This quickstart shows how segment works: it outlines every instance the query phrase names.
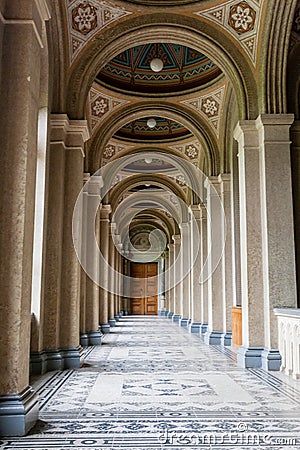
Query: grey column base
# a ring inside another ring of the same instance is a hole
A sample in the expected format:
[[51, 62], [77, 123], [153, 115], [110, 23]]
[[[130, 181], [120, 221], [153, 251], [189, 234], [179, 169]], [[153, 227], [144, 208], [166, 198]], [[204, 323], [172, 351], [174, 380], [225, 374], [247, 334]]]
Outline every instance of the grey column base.
[[110, 326], [107, 322], [107, 324], [101, 324], [101, 326], [100, 327], [103, 334], [108, 334], [110, 331]]
[[83, 347], [85, 347], [89, 345], [89, 341], [88, 334], [84, 333], [83, 332], [80, 336], [80, 345]]
[[166, 310], [164, 311], [163, 312], [163, 316], [167, 317], [169, 313], [170, 312]]
[[38, 419], [39, 413], [39, 409], [38, 396], [29, 385], [24, 391], [19, 394], [16, 394], [0, 396], [0, 436], [25, 436], [28, 432], [35, 424]]
[[62, 354], [60, 350], [56, 349], [48, 349], [50, 350], [45, 350], [44, 352], [46, 356], [46, 363], [47, 371], [50, 371], [63, 370], [64, 366], [64, 363]]
[[111, 318], [110, 320], [109, 318], [109, 323], [110, 327], [115, 327], [116, 326], [116, 322], [115, 318]]
[[169, 312], [167, 315], [168, 320], [169, 319], [173, 319], [172, 318], [174, 314], [173, 312]]
[[221, 340], [221, 344], [224, 346], [231, 346], [232, 344], [232, 333], [230, 332], [226, 332], [223, 336]]
[[206, 332], [207, 334], [208, 328], [208, 323], [203, 322], [201, 325], [200, 332], [203, 336]]
[[83, 361], [83, 350], [81, 346], [77, 346], [79, 347], [66, 348], [61, 350], [61, 351], [63, 358], [63, 365], [64, 369], [74, 368], [78, 368], [82, 365]]
[[174, 314], [172, 317], [172, 322], [177, 323], [178, 323], [182, 316], [178, 314]]
[[118, 322], [119, 322], [120, 319], [118, 315], [115, 315], [114, 317], [117, 323]]
[[189, 319], [187, 318], [182, 318], [180, 319], [179, 320], [179, 326], [181, 327], [185, 327], [187, 328], [189, 324]]
[[40, 375], [44, 374], [47, 370], [47, 365], [46, 356], [44, 351], [40, 352], [31, 352], [30, 355], [30, 375]]
[[223, 336], [224, 336], [224, 332], [212, 331], [207, 331], [204, 336], [204, 342], [209, 345], [221, 345]]
[[237, 355], [237, 359], [238, 367], [245, 368], [261, 368], [262, 366], [262, 353], [264, 349], [261, 347], [247, 347], [241, 346], [238, 351]]
[[192, 333], [198, 333], [199, 335], [201, 327], [201, 323], [197, 322], [193, 322], [189, 324], [188, 329], [189, 327], [189, 332]]
[[127, 310], [124, 311], [124, 316], [128, 316], [129, 314]]
[[279, 371], [281, 367], [282, 359], [280, 353], [278, 349], [264, 349], [262, 353], [262, 368], [265, 370], [275, 371]]
[[88, 337], [89, 345], [94, 346], [101, 345], [102, 339], [102, 334], [98, 331], [91, 331], [93, 332], [88, 332]]

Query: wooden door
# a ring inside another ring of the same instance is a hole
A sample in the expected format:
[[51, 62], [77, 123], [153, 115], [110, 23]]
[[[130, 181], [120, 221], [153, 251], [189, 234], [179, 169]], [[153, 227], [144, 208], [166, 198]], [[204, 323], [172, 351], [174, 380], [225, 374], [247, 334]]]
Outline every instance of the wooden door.
[[157, 281], [158, 268], [157, 263], [131, 263], [131, 314], [136, 315], [156, 315], [158, 312]]

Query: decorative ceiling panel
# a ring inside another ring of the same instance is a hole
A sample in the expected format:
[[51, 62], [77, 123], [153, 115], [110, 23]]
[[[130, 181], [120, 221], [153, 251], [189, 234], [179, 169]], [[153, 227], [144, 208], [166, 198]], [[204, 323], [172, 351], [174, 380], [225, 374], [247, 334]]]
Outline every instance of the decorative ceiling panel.
[[193, 14], [206, 18], [216, 23], [231, 34], [241, 45], [250, 58], [254, 65], [256, 65], [257, 50], [263, 0], [245, 0], [241, 1], [231, 0], [213, 8], [198, 11]]
[[[207, 56], [191, 48], [177, 44], [165, 43], [150, 43], [129, 48], [118, 55], [103, 67], [97, 77], [98, 80], [118, 89], [143, 93], [179, 92], [200, 86], [216, 78], [221, 72], [217, 65], [210, 60]], [[163, 63], [163, 69], [158, 72], [154, 72], [149, 65], [154, 58], [159, 58]]]
[[103, 93], [98, 89], [96, 84], [94, 83], [93, 87], [90, 89], [89, 96], [89, 116], [90, 126], [92, 134], [93, 134], [99, 125], [108, 114], [120, 107], [131, 102], [122, 99], [113, 97]]
[[180, 102], [195, 110], [201, 114], [210, 125], [214, 131], [218, 138], [219, 136], [220, 126], [223, 109], [224, 97], [225, 97], [226, 85], [224, 85], [211, 92], [207, 92], [198, 97], [182, 101]]
[[119, 19], [132, 13], [118, 6], [116, 6], [107, 1], [95, 0], [65, 0], [69, 27], [69, 51], [71, 63], [78, 54], [97, 32]]

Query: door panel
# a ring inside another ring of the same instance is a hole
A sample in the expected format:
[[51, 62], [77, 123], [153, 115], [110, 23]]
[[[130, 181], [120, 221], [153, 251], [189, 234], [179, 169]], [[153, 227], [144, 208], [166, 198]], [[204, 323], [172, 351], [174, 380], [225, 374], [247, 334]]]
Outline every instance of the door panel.
[[131, 263], [131, 293], [132, 297], [131, 302], [131, 314], [138, 315], [156, 315], [158, 311], [158, 296], [157, 298], [158, 291], [157, 280], [152, 277], [156, 277], [158, 272], [158, 267], [157, 263]]

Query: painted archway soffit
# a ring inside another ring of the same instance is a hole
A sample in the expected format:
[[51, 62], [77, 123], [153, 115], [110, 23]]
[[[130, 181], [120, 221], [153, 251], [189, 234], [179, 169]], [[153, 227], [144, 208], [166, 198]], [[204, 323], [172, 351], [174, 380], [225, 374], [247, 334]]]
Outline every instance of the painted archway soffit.
[[[114, 3], [102, 0], [64, 0], [67, 15], [68, 27], [69, 55], [69, 61], [71, 65], [76, 58], [94, 38], [96, 34], [101, 32], [105, 28], [127, 18], [129, 15], [141, 16], [146, 12], [138, 9], [133, 3], [130, 8], [124, 8], [124, 2], [114, 2]], [[184, 13], [190, 16], [203, 18], [212, 22], [219, 27], [230, 34], [240, 45], [249, 57], [253, 64], [256, 65], [259, 34], [264, 0], [232, 0], [225, 2], [219, 2], [219, 5], [207, 9], [207, 3], [203, 8], [195, 10], [194, 2], [187, 2], [186, 4], [191, 3], [191, 8], [188, 8]], [[158, 1], [151, 4], [157, 7]], [[179, 8], [178, 14], [182, 13]]]

